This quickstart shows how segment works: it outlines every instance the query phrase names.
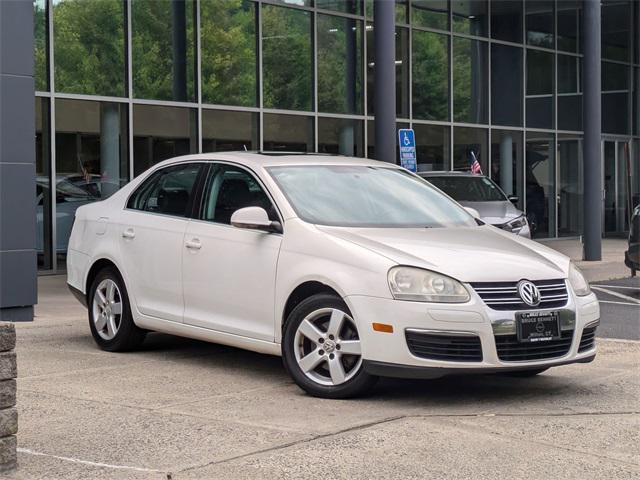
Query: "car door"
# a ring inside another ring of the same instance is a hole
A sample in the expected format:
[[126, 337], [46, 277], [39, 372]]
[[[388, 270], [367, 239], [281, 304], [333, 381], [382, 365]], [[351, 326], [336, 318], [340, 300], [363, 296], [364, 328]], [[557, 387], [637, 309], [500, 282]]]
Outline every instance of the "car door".
[[182, 253], [184, 246], [184, 236], [191, 213], [198, 175], [205, 164], [199, 163], [184, 163], [163, 168], [153, 174], [136, 189], [127, 202], [127, 208], [121, 213], [119, 225], [120, 231], [119, 236], [120, 252], [128, 288], [135, 301], [135, 305], [141, 314], [176, 322], [183, 322], [184, 306], [181, 281]]
[[185, 309], [184, 322], [191, 325], [273, 342], [274, 335], [273, 324], [276, 268], [282, 237], [280, 233], [270, 233], [233, 227], [230, 223], [231, 215], [238, 209], [250, 206], [259, 206], [266, 209], [272, 220], [280, 220], [272, 200], [256, 177], [244, 167], [221, 163], [213, 163], [204, 185], [201, 206], [198, 217], [190, 222], [187, 229], [183, 251], [183, 278]]

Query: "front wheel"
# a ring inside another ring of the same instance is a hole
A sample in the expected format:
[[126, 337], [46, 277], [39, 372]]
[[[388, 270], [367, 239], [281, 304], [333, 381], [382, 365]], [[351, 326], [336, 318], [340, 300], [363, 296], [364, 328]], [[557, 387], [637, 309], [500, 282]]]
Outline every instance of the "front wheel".
[[303, 301], [293, 309], [287, 320], [283, 337], [282, 350], [285, 367], [295, 382], [304, 390], [311, 395], [324, 398], [348, 398], [363, 394], [375, 384], [377, 377], [370, 375], [364, 371], [361, 350], [361, 343], [356, 324], [343, 300], [335, 295], [327, 294], [317, 294]]

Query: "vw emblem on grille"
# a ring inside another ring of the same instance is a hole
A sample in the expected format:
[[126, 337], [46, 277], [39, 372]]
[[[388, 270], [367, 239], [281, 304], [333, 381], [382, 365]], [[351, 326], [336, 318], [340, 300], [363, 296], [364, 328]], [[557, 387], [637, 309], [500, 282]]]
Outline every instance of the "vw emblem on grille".
[[518, 283], [518, 292], [520, 296], [524, 303], [530, 306], [539, 306], [541, 299], [540, 292], [535, 284], [527, 280], [523, 280]]

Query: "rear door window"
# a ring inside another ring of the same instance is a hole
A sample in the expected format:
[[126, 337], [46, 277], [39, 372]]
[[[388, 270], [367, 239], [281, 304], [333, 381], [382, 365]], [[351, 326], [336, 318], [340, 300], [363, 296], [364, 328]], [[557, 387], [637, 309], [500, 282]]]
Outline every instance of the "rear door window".
[[151, 177], [141, 184], [128, 201], [127, 208], [153, 213], [183, 217], [189, 217], [196, 180], [203, 164], [189, 163], [164, 168], [154, 173]]

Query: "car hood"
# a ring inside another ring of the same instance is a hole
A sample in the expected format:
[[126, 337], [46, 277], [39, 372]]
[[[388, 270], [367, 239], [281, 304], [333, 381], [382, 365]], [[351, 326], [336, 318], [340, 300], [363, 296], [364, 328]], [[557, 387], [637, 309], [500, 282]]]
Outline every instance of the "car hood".
[[494, 225], [501, 225], [523, 214], [509, 201], [497, 201], [477, 202], [461, 201], [460, 204], [466, 207], [473, 208], [479, 212], [481, 220]]
[[530, 240], [519, 237], [491, 226], [448, 228], [355, 228], [318, 226], [317, 228], [329, 235], [343, 239], [384, 256], [398, 264], [411, 265], [436, 271], [466, 282], [517, 281], [522, 279], [537, 280], [567, 278], [569, 258], [549, 248]]

